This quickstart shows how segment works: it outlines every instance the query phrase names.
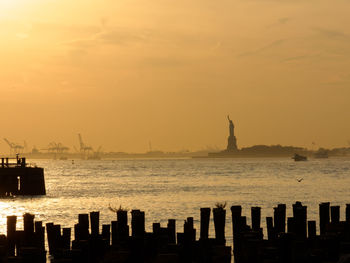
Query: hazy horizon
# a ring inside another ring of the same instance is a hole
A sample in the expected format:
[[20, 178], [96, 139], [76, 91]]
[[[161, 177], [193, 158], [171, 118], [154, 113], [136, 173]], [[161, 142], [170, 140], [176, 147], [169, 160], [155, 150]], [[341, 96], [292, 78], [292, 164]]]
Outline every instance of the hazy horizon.
[[247, 0], [216, 1], [208, 0], [179, 1], [119, 0], [90, 1], [46, 0], [0, 0], [0, 98], [2, 121], [0, 136], [0, 152], [7, 152], [8, 148], [3, 137], [22, 145], [24, 140], [31, 146], [44, 147], [53, 141], [60, 142], [69, 147], [78, 146], [77, 134], [81, 133], [85, 142], [96, 149], [101, 145], [105, 151], [146, 152], [151, 141], [153, 150], [178, 151], [185, 149], [198, 150], [213, 147], [224, 149], [227, 143], [228, 131], [227, 114], [234, 121], [238, 148], [259, 144], [272, 145], [280, 144], [314, 148], [322, 147], [329, 148], [350, 146], [350, 124], [348, 120], [350, 111], [350, 34], [348, 13], [350, 2], [345, 0], [307, 0], [303, 1]]

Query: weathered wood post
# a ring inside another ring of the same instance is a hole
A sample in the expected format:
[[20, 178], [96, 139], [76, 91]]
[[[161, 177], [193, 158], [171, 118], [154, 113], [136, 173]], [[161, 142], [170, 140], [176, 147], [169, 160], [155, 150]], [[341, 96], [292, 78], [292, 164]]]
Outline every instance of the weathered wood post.
[[63, 228], [62, 241], [62, 248], [68, 250], [70, 249], [71, 239], [71, 228]]
[[111, 224], [111, 229], [112, 243], [111, 241], [112, 245], [112, 246], [116, 246], [118, 241], [118, 226], [117, 228], [118, 221], [112, 221]]
[[293, 212], [295, 227], [295, 232], [297, 236], [301, 239], [306, 239], [307, 235], [307, 207], [302, 205], [301, 202], [295, 202], [297, 203], [293, 204]]
[[89, 234], [89, 215], [87, 214], [79, 214], [78, 217], [79, 231], [80, 239], [83, 240], [88, 240]]
[[8, 249], [8, 253], [10, 256], [14, 256], [15, 254], [16, 235], [16, 230], [17, 216], [7, 216], [7, 231]]
[[143, 211], [137, 210], [133, 210], [131, 211], [132, 217], [132, 223], [131, 221], [132, 227], [132, 236], [135, 237], [143, 237], [145, 232], [145, 215]]
[[329, 202], [325, 202], [320, 204], [319, 205], [319, 221], [320, 231], [320, 235], [324, 235], [326, 231], [326, 225], [329, 224], [330, 220], [330, 213], [329, 215], [330, 208], [330, 204]]
[[268, 238], [268, 240], [274, 240], [275, 238], [275, 232], [273, 224], [273, 218], [271, 217], [266, 217], [266, 223]]
[[295, 221], [294, 217], [288, 217], [287, 220], [287, 233], [295, 233], [296, 229], [295, 231]]
[[46, 228], [48, 244], [49, 252], [52, 256], [54, 249], [54, 237], [53, 228], [54, 224], [52, 223], [46, 223]]
[[[116, 236], [117, 240], [125, 240], [129, 237], [129, 233], [128, 218], [127, 210], [123, 210], [119, 209], [117, 212], [117, 220], [116, 229], [116, 233], [115, 238]], [[112, 235], [113, 233], [113, 224], [112, 226]], [[113, 239], [112, 237], [112, 241], [113, 243]]]
[[37, 247], [43, 251], [45, 251], [45, 227], [42, 226], [42, 221], [36, 221], [34, 225], [35, 227], [35, 239]]
[[211, 209], [209, 208], [200, 208], [200, 240], [204, 240], [208, 239], [209, 231], [209, 226]]
[[102, 238], [108, 241], [105, 241], [109, 244], [107, 245], [110, 245], [111, 232], [110, 228], [111, 230], [111, 226], [108, 224], [103, 224], [102, 227]]
[[278, 206], [274, 208], [274, 224], [275, 232], [278, 233], [284, 233], [285, 231], [286, 212], [286, 205], [284, 204], [278, 204]]
[[176, 244], [176, 220], [174, 219], [168, 219], [167, 230], [168, 228], [168, 240], [170, 244]]
[[346, 211], [345, 209], [346, 221], [348, 223], [350, 223], [350, 204], [346, 204]]
[[316, 236], [316, 221], [308, 221], [308, 238], [310, 239], [314, 239]]
[[254, 231], [260, 231], [261, 223], [261, 207], [251, 207], [251, 213], [252, 229]]
[[218, 245], [225, 245], [226, 242], [225, 237], [225, 227], [226, 211], [224, 208], [220, 207], [217, 207], [213, 209], [214, 223], [215, 235], [216, 241]]
[[340, 221], [340, 206], [331, 206], [331, 223], [339, 223]]
[[98, 237], [99, 233], [99, 222], [100, 212], [98, 211], [94, 212], [90, 212], [90, 216], [91, 232], [91, 236], [96, 237]]
[[232, 223], [233, 239], [233, 249], [234, 259], [236, 263], [240, 263], [243, 255], [242, 254], [241, 232], [241, 221], [242, 207], [240, 206], [231, 206]]
[[24, 238], [25, 246], [30, 246], [34, 244], [34, 215], [27, 213], [26, 212], [23, 216], [24, 228]]

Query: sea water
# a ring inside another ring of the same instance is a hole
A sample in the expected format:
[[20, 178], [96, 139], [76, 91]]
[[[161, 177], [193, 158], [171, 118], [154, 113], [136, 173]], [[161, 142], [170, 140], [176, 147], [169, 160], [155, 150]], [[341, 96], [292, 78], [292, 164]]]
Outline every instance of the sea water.
[[[45, 175], [47, 195], [38, 197], [20, 197], [0, 199], [0, 234], [6, 234], [6, 216], [11, 215], [18, 215], [18, 229], [23, 227], [22, 215], [26, 212], [34, 214], [36, 220], [40, 220], [44, 223], [53, 222], [64, 227], [73, 227], [78, 220], [78, 214], [93, 211], [100, 211], [101, 224], [116, 220], [116, 216], [108, 207], [145, 210], [146, 220], [146, 230], [152, 230], [152, 222], [159, 222], [165, 227], [168, 219], [177, 219], [177, 232], [183, 232], [183, 222], [188, 217], [193, 217], [198, 237], [199, 231], [200, 207], [215, 207], [215, 203], [226, 203], [226, 238], [228, 244], [232, 244], [232, 231], [230, 206], [235, 205], [243, 205], [243, 215], [247, 215], [247, 222], [250, 223], [250, 206], [262, 206], [262, 224], [265, 229], [265, 216], [273, 216], [273, 207], [280, 203], [287, 204], [287, 216], [291, 216], [293, 202], [299, 201], [308, 206], [308, 220], [318, 220], [318, 203], [328, 201], [333, 205], [341, 205], [341, 219], [345, 218], [345, 204], [350, 202], [350, 158], [311, 159], [306, 162], [295, 162], [289, 158], [267, 158], [265, 159], [190, 159], [106, 160], [97, 161], [77, 160], [28, 160], [45, 169]], [[213, 218], [211, 214], [210, 236], [214, 237]]]

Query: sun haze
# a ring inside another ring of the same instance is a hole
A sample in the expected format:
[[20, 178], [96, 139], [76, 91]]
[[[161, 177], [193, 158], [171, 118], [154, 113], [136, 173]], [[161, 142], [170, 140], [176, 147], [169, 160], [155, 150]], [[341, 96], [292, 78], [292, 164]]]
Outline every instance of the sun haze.
[[[0, 97], [2, 124], [1, 135], [19, 142], [25, 140], [31, 145], [46, 145], [51, 141], [61, 141], [67, 145], [77, 145], [77, 133], [82, 133], [91, 145], [103, 145], [105, 150], [142, 152], [148, 150], [150, 140], [154, 149], [173, 151], [184, 149], [196, 150], [212, 146], [225, 149], [228, 134], [226, 117], [228, 113], [235, 124], [238, 147], [260, 144], [277, 144], [310, 147], [312, 142], [321, 147], [345, 147], [350, 139], [350, 124], [348, 120], [350, 111], [350, 33], [349, 0], [335, 0], [278, 1], [270, 0], [176, 0], [151, 1], [147, 0], [89, 0], [0, 0]], [[5, 143], [1, 141], [0, 152], [7, 151]]]

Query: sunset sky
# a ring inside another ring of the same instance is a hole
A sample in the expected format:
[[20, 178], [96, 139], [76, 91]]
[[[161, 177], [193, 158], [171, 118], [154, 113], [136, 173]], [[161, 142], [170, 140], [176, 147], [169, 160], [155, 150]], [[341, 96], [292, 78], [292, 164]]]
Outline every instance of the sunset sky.
[[0, 153], [9, 150], [2, 138], [43, 148], [51, 141], [61, 142], [70, 147], [78, 144], [77, 133], [81, 133], [86, 142], [96, 148], [102, 144], [104, 150], [139, 152], [149, 151], [149, 140], [154, 150], [175, 151], [184, 149], [197, 150], [213, 147], [226, 148], [228, 132], [227, 113], [233, 120], [239, 148], [259, 144], [277, 144], [310, 147], [313, 141], [317, 147], [341, 147], [350, 145], [350, 0], [131, 0], [0, 0], [0, 99], [2, 122], [0, 133]]

